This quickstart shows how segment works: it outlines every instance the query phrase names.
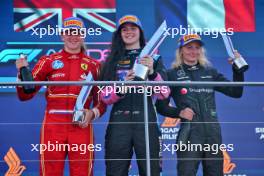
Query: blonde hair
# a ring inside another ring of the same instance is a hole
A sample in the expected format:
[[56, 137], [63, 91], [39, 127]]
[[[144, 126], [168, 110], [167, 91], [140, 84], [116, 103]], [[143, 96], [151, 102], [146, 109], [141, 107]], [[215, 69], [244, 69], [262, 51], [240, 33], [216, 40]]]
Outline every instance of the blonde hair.
[[84, 52], [82, 53], [87, 54], [87, 47], [83, 41], [83, 43], [81, 47], [81, 52]]
[[[176, 57], [174, 61], [173, 62], [171, 67], [173, 68], [177, 68], [184, 63], [183, 60], [182, 47], [180, 49], [179, 47], [176, 51]], [[206, 51], [202, 46], [201, 48], [200, 57], [198, 59], [198, 63], [202, 66], [206, 67], [211, 66], [211, 64], [209, 60], [207, 59], [206, 55]]]

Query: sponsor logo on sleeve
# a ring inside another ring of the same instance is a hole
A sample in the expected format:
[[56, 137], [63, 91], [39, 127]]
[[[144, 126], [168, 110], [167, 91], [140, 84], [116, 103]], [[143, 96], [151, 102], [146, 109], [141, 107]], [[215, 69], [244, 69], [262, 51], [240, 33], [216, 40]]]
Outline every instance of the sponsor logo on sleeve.
[[59, 60], [56, 60], [52, 62], [52, 68], [55, 69], [59, 69], [64, 67], [64, 66], [63, 62]]

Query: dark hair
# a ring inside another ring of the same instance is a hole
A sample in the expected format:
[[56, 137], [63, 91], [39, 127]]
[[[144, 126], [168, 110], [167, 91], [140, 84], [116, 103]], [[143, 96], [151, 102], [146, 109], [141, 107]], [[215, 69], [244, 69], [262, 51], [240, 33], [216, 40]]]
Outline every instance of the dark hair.
[[[111, 51], [105, 62], [102, 67], [101, 75], [100, 76], [100, 80], [109, 81], [111, 81], [115, 80], [116, 76], [116, 71], [118, 61], [124, 58], [125, 57], [126, 47], [125, 49], [125, 44], [121, 36], [121, 30], [122, 26], [121, 26], [113, 33], [111, 47]], [[140, 48], [143, 48], [145, 45], [145, 41], [144, 34], [141, 28], [139, 27], [138, 27], [140, 31], [140, 39], [139, 37], [140, 43]]]

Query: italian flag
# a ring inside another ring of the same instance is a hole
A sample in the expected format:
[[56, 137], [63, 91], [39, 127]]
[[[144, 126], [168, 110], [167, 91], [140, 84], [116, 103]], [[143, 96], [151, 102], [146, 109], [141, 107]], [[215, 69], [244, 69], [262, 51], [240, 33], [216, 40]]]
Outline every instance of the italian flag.
[[233, 28], [233, 32], [255, 32], [255, 13], [254, 0], [187, 0], [187, 24], [194, 28], [213, 28], [224, 29]]

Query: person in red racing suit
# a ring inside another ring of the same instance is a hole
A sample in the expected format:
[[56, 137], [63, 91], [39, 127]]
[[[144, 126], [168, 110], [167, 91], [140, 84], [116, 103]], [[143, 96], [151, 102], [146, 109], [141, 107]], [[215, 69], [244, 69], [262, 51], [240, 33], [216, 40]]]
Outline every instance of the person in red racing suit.
[[[84, 122], [83, 122], [78, 125], [72, 123], [73, 115], [73, 110], [82, 86], [62, 86], [52, 85], [47, 87], [46, 96], [47, 104], [41, 132], [41, 144], [47, 145], [49, 144], [60, 145], [59, 150], [40, 152], [41, 162], [40, 175], [55, 176], [63, 176], [64, 162], [67, 154], [69, 160], [70, 170], [70, 174], [75, 176], [88, 175], [93, 175], [93, 152], [95, 149], [93, 135], [93, 130], [91, 120], [100, 117], [106, 111], [106, 106], [99, 98], [97, 86], [94, 86], [85, 104], [84, 109], [86, 113]], [[80, 81], [85, 80], [87, 74], [91, 72], [95, 81], [98, 79], [100, 68], [100, 63], [84, 54], [83, 39], [78, 35], [69, 35], [67, 36], [62, 36], [64, 43], [64, 48], [61, 52], [46, 56], [41, 57], [32, 71], [33, 77], [35, 81]], [[41, 87], [36, 85], [35, 90], [36, 91], [30, 94], [25, 94], [22, 87], [17, 86], [17, 91], [19, 99], [23, 101], [31, 99], [38, 91]], [[20, 59], [16, 62], [18, 69], [21, 65], [26, 65], [25, 60]], [[77, 21], [81, 20], [77, 18], [73, 17], [65, 20]], [[81, 147], [85, 147], [87, 149], [85, 152], [78, 150]], [[90, 109], [90, 106], [93, 101], [93, 108]]]

